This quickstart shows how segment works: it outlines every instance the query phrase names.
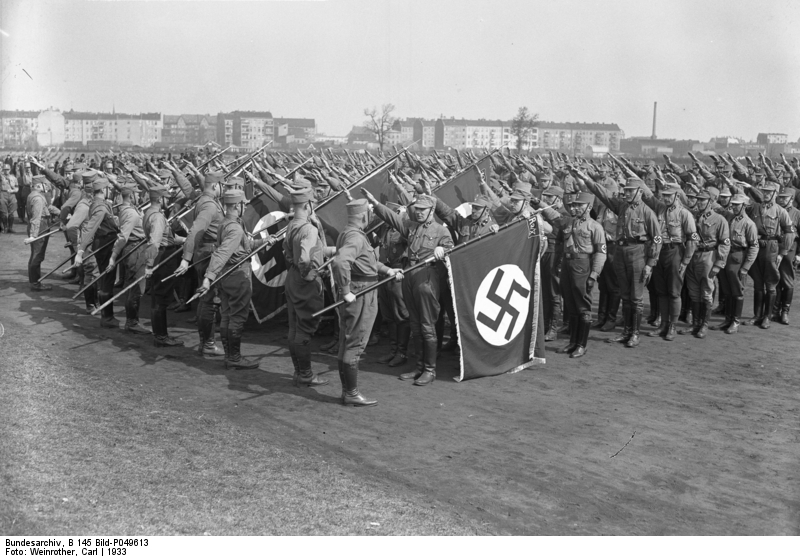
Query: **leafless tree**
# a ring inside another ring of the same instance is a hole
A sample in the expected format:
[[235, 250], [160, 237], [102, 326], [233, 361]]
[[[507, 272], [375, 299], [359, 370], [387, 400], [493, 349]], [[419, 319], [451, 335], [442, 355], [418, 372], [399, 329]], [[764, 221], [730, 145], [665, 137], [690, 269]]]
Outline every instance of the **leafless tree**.
[[391, 131], [396, 119], [392, 114], [396, 108], [392, 103], [387, 104], [383, 104], [380, 110], [374, 107], [371, 109], [365, 109], [364, 113], [369, 119], [364, 122], [364, 127], [375, 133], [379, 146], [379, 148], [382, 152], [387, 134]]
[[531, 115], [527, 107], [520, 107], [517, 114], [512, 122], [512, 133], [517, 137], [516, 144], [517, 152], [521, 154], [522, 147], [533, 131], [539, 124], [538, 120], [539, 116], [538, 113]]

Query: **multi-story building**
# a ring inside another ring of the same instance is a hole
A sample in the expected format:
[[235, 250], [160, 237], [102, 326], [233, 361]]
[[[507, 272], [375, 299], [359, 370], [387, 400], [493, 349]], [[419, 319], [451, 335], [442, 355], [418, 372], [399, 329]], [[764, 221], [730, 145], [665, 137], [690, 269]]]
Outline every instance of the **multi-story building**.
[[164, 123], [161, 143], [168, 145], [204, 145], [212, 141], [216, 141], [217, 131], [217, 117], [212, 115], [190, 114], [164, 115]]
[[275, 142], [290, 144], [294, 143], [303, 144], [310, 143], [316, 139], [317, 132], [315, 119], [303, 118], [289, 118], [279, 117], [274, 119], [274, 124]]
[[0, 133], [2, 137], [2, 145], [7, 148], [32, 148], [36, 146], [38, 126], [38, 121], [39, 111], [14, 111], [4, 110], [0, 112]]
[[581, 153], [589, 146], [603, 146], [608, 147], [610, 151], [620, 151], [620, 141], [624, 138], [624, 134], [617, 124], [591, 123], [572, 123], [540, 122], [537, 127], [537, 147], [542, 149]]
[[782, 133], [759, 133], [757, 137], [757, 143], [762, 145], [779, 144], [784, 144], [788, 143], [788, 134]]
[[218, 113], [217, 118], [217, 142], [224, 146], [232, 145], [248, 149], [257, 149], [265, 143], [274, 140], [274, 120], [271, 112], [249, 111], [235, 111], [230, 113]]
[[37, 142], [39, 147], [50, 147], [63, 145], [65, 141], [65, 119], [62, 113], [55, 109], [51, 108], [38, 114], [37, 121]]
[[137, 115], [121, 113], [96, 113], [70, 111], [63, 113], [64, 123], [64, 145], [71, 146], [105, 147], [114, 145], [123, 146], [130, 146], [151, 147], [162, 140], [163, 119], [161, 113], [144, 113]]

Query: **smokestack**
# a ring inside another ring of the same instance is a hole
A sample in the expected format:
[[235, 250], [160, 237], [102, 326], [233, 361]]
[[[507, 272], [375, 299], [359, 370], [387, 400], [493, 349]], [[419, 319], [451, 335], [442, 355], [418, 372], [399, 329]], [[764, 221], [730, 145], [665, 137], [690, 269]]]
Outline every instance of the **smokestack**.
[[656, 131], [657, 111], [657, 102], [654, 102], [653, 119], [652, 132], [651, 139], [653, 140], [657, 139]]

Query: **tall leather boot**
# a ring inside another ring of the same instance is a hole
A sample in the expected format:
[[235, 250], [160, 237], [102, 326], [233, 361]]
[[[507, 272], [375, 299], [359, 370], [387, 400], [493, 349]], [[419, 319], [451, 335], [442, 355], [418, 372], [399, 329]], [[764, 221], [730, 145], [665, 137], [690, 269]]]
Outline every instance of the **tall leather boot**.
[[[709, 330], [715, 331], [722, 330], [726, 330], [732, 324], [733, 320], [733, 301], [728, 300], [729, 297], [725, 297], [724, 302], [725, 318], [723, 322], [717, 325], [709, 326]], [[715, 314], [717, 309], [713, 309], [715, 310], [711, 314]]]
[[631, 320], [632, 313], [631, 302], [622, 300], [622, 307], [623, 329], [620, 335], [615, 338], [607, 340], [608, 343], [627, 343], [632, 334], [632, 318]]
[[242, 356], [240, 352], [242, 333], [241, 329], [236, 329], [228, 328], [228, 347], [229, 355], [225, 360], [225, 369], [257, 369], [259, 365], [258, 361], [246, 359]]
[[144, 335], [150, 335], [151, 331], [140, 325], [139, 318], [140, 298], [133, 299], [129, 296], [129, 300], [126, 304], [126, 314], [125, 331], [135, 334]]
[[321, 379], [314, 373], [312, 368], [310, 348], [308, 344], [295, 344], [295, 352], [298, 363], [299, 373], [294, 380], [295, 386], [302, 386], [313, 387], [326, 385], [329, 383], [327, 379]]
[[358, 407], [373, 406], [377, 404], [377, 400], [369, 400], [360, 393], [357, 382], [358, 374], [358, 361], [356, 360], [355, 364], [342, 363], [342, 370], [346, 389], [343, 396], [343, 405]]
[[699, 307], [700, 303], [693, 301], [691, 303], [691, 315], [692, 323], [691, 327], [683, 328], [678, 331], [678, 334], [685, 335], [694, 335], [700, 327], [699, 313], [700, 313]]
[[598, 310], [597, 320], [591, 323], [591, 328], [600, 328], [604, 325], [606, 321], [608, 300], [608, 296], [606, 291], [601, 290], [599, 295]]
[[606, 319], [606, 323], [600, 329], [604, 332], [612, 331], [616, 326], [617, 317], [621, 300], [619, 296], [610, 293], [608, 296]]
[[727, 309], [727, 304], [726, 295], [721, 292], [720, 289], [718, 299], [718, 305], [712, 312], [713, 315], [724, 315], [727, 317], [728, 310]]
[[625, 347], [629, 348], [633, 348], [638, 346], [640, 342], [639, 335], [640, 337], [640, 328], [642, 316], [642, 310], [638, 308], [632, 308], [631, 315], [631, 334], [629, 340], [625, 343]]
[[579, 328], [579, 322], [582, 323], [582, 320], [580, 316], [570, 316], [568, 320], [570, 339], [567, 345], [555, 351], [560, 354], [569, 354], [576, 350], [578, 342]]
[[660, 326], [647, 334], [648, 337], [663, 337], [666, 335], [669, 325], [668, 312], [669, 314], [669, 298], [658, 296], [658, 308], [660, 315]]
[[220, 327], [220, 334], [222, 342], [225, 359], [227, 361], [230, 356], [230, 350], [228, 342], [228, 328], [224, 328]]
[[436, 359], [437, 355], [436, 346], [436, 339], [431, 340], [425, 339], [423, 342], [423, 370], [421, 375], [414, 380], [413, 385], [420, 386], [425, 386], [430, 384], [436, 379]]
[[183, 346], [184, 342], [173, 337], [168, 336], [167, 323], [167, 310], [166, 305], [160, 304], [154, 304], [151, 308], [151, 321], [154, 337], [154, 346], [158, 348], [161, 347], [174, 347]]
[[[101, 327], [105, 328], [114, 329], [119, 327], [119, 321], [114, 317], [113, 302], [101, 310]], [[101, 306], [112, 298], [112, 295], [103, 291], [98, 291], [98, 301]]]
[[763, 319], [764, 293], [760, 291], [756, 291], [753, 298], [754, 314], [753, 318], [746, 322], [747, 325], [753, 325], [760, 326]]
[[[659, 298], [655, 290], [656, 289], [648, 289], [649, 305], [649, 313], [647, 318], [646, 323], [655, 327], [660, 327], [659, 312]], [[655, 324], [657, 320], [659, 323]]]
[[556, 318], [552, 317], [547, 325], [547, 329], [545, 333], [544, 341], [549, 342], [557, 340], [558, 333], [557, 332], [558, 329], [556, 325]]
[[6, 232], [10, 234], [13, 233], [14, 216], [10, 214], [8, 215]]
[[776, 293], [774, 290], [767, 292], [764, 298], [764, 309], [762, 312], [762, 320], [759, 326], [762, 329], [769, 329], [770, 325], [770, 314], [776, 298]]
[[694, 335], [698, 338], [701, 339], [705, 338], [708, 330], [708, 323], [712, 310], [712, 305], [704, 300], [699, 303], [699, 326]]
[[726, 334], [736, 334], [741, 323], [741, 317], [743, 309], [744, 301], [744, 297], [739, 297], [731, 300], [732, 306], [733, 320], [731, 324], [725, 331]]
[[[198, 354], [203, 357], [205, 344], [211, 335], [211, 328], [214, 323], [203, 317], [198, 317], [197, 322], [198, 335], [199, 337]], [[226, 361], [229, 355], [226, 350]]]
[[586, 354], [587, 349], [589, 332], [592, 325], [589, 314], [581, 316], [577, 321], [578, 322], [577, 335], [577, 343], [575, 349], [570, 353], [570, 358], [580, 358]]
[[790, 321], [789, 320], [789, 315], [791, 304], [784, 304], [781, 306], [781, 310], [779, 318], [779, 322], [783, 325], [789, 325]]
[[97, 307], [97, 294], [96, 285], [93, 285], [84, 291], [84, 297], [86, 308], [87, 313], [91, 314]]
[[409, 322], [403, 322], [398, 324], [397, 325], [397, 351], [393, 359], [388, 362], [388, 366], [393, 367], [405, 365], [409, 357], [407, 356], [411, 330]]
[[388, 364], [395, 356], [397, 354], [398, 340], [397, 332], [398, 328], [396, 322], [390, 321], [388, 325], [389, 338], [391, 339], [391, 345], [390, 352], [385, 355], [377, 360], [378, 363], [383, 364]]

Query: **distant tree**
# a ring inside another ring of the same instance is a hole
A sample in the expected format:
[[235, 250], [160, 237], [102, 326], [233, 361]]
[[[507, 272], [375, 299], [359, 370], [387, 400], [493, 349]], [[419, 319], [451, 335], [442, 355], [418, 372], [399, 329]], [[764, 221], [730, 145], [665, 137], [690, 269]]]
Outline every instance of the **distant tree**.
[[371, 109], [365, 109], [364, 114], [370, 119], [364, 122], [364, 127], [370, 130], [376, 135], [380, 150], [383, 151], [383, 149], [387, 134], [391, 131], [393, 125], [396, 119], [392, 114], [396, 107], [390, 103], [382, 105], [380, 110], [374, 107]]
[[531, 135], [533, 131], [539, 124], [538, 120], [539, 116], [538, 113], [532, 115], [527, 107], [519, 107], [517, 114], [512, 122], [512, 131], [516, 138], [516, 148], [518, 153], [522, 151], [522, 147], [526, 141]]

